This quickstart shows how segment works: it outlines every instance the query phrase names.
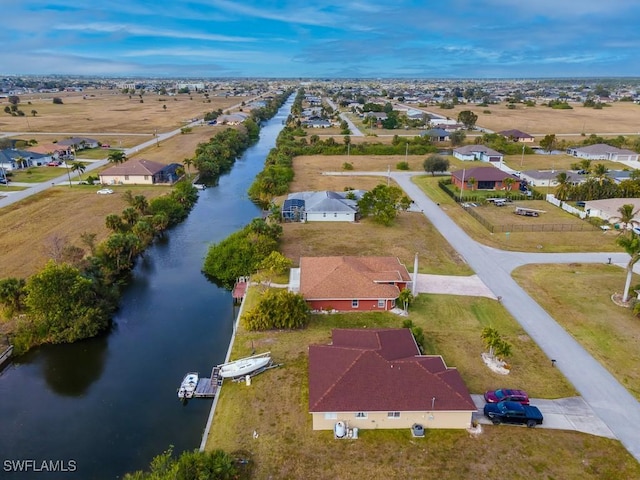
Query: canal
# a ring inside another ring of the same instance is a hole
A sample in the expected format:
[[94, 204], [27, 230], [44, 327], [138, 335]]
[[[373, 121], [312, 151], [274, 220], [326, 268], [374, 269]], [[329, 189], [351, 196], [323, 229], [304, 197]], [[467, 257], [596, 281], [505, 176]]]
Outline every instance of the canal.
[[[228, 174], [220, 178], [219, 185], [199, 192], [200, 198], [186, 221], [168, 232], [167, 238], [151, 247], [135, 268], [133, 280], [124, 293], [112, 330], [103, 336], [69, 345], [48, 346], [36, 349], [17, 360], [0, 374], [0, 478], [111, 479], [122, 477], [124, 473], [146, 468], [153, 457], [172, 446], [175, 452], [199, 448], [212, 400], [196, 399], [183, 406], [177, 399], [176, 390], [187, 371], [197, 371], [208, 377], [213, 365], [224, 361], [231, 335], [234, 311], [231, 294], [206, 280], [201, 271], [209, 243], [219, 241], [250, 222], [261, 212], [248, 198], [247, 191], [273, 145], [294, 102], [292, 96], [275, 116], [262, 127], [258, 143], [246, 151]], [[52, 464], [75, 472], [41, 473], [43, 461], [45, 469]], [[16, 473], [17, 460], [34, 460], [26, 472]]]

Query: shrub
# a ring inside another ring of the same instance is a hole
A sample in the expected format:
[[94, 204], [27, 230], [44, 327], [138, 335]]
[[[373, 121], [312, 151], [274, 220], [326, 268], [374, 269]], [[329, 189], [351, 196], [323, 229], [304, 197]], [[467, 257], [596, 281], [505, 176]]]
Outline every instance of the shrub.
[[63, 100], [59, 97], [54, 97], [52, 101], [54, 105], [55, 104], [63, 104]]
[[396, 164], [396, 169], [399, 170], [410, 170], [409, 163], [405, 161], [401, 161]]
[[342, 169], [345, 170], [350, 170], [350, 171], [354, 169], [353, 164], [348, 162], [344, 162], [342, 165]]

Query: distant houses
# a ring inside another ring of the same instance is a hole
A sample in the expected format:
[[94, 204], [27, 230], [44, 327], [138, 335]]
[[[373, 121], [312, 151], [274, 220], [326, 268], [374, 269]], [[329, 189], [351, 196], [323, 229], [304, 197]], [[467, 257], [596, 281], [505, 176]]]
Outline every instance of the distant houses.
[[506, 130], [498, 132], [498, 134], [506, 138], [515, 142], [522, 143], [534, 143], [535, 137], [529, 134], [516, 129], [509, 129], [511, 130]]
[[86, 149], [97, 148], [100, 143], [96, 140], [91, 138], [83, 137], [72, 137], [67, 139], [61, 140], [57, 142], [57, 145], [65, 147], [69, 147], [75, 150], [81, 150]]

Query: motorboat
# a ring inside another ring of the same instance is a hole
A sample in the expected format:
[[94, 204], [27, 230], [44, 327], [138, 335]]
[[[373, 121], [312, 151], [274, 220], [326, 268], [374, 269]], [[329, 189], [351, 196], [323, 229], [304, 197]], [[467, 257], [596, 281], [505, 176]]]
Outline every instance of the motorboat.
[[218, 375], [223, 378], [235, 378], [249, 375], [269, 365], [271, 361], [270, 351], [265, 353], [240, 359], [225, 364], [219, 365], [220, 370]]
[[204, 190], [206, 189], [206, 185], [205, 184], [195, 183], [193, 185], [196, 189], [200, 190]]
[[178, 398], [183, 400], [193, 398], [197, 385], [198, 385], [199, 375], [197, 372], [191, 372], [186, 374], [177, 392]]

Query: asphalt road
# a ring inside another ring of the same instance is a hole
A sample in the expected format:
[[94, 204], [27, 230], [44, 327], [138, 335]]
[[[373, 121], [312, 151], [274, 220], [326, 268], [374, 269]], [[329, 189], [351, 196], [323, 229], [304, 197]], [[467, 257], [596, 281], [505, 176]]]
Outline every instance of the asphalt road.
[[553, 368], [551, 359], [556, 360], [555, 365], [575, 387], [588, 405], [639, 462], [640, 460], [640, 435], [637, 430], [640, 423], [640, 403], [603, 367], [511, 278], [511, 271], [518, 266], [531, 263], [606, 263], [610, 257], [613, 263], [626, 264], [629, 256], [619, 253], [570, 253], [564, 254], [507, 252], [482, 245], [473, 240], [411, 181], [411, 174], [391, 173], [391, 177], [400, 185], [426, 216], [474, 270], [478, 276], [496, 295], [501, 297], [504, 306], [549, 358], [549, 368]]

